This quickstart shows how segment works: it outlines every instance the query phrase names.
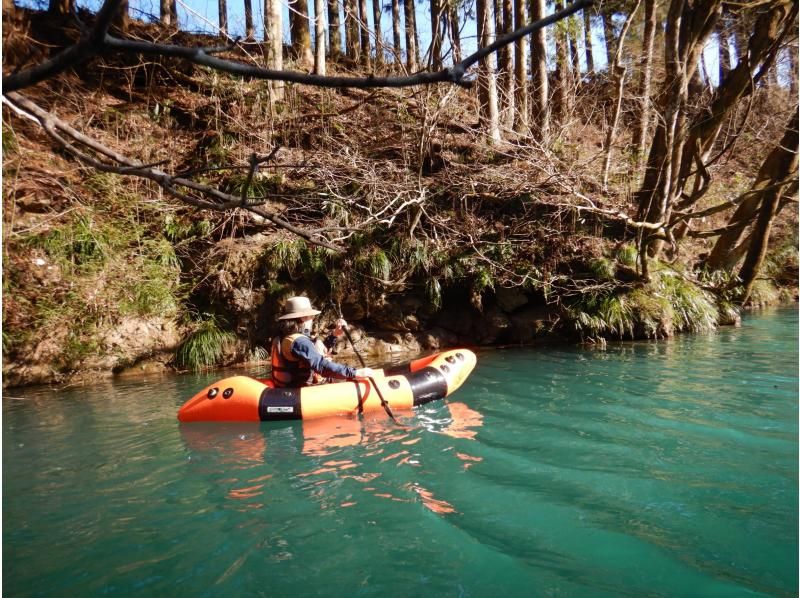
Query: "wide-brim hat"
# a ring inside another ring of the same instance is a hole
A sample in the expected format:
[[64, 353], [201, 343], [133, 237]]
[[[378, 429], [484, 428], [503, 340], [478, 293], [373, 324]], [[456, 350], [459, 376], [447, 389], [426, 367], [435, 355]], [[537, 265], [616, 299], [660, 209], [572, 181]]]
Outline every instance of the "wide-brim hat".
[[287, 300], [284, 306], [284, 314], [279, 317], [278, 320], [294, 319], [309, 316], [316, 316], [322, 312], [313, 308], [309, 299], [303, 296], [298, 297], [292, 297]]

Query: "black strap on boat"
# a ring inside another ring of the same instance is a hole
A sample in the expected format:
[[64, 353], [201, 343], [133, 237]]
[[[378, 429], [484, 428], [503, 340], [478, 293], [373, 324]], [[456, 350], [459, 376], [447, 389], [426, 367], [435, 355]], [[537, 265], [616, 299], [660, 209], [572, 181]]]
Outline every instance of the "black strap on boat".
[[[377, 393], [383, 408], [390, 418], [399, 426], [404, 427], [394, 416], [388, 403], [385, 399], [373, 376], [367, 378]], [[366, 368], [365, 363], [360, 353], [356, 348], [346, 325], [343, 328], [347, 339], [350, 343], [358, 359], [361, 364], [362, 368]], [[363, 400], [359, 400], [359, 413], [362, 413], [363, 409]]]

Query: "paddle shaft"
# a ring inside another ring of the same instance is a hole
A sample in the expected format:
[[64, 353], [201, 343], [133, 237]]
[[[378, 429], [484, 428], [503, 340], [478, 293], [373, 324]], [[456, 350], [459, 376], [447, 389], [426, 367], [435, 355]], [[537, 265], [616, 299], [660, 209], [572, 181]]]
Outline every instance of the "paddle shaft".
[[[393, 414], [388, 403], [385, 399], [374, 378], [375, 377], [368, 377], [368, 379], [377, 393], [382, 406], [391, 419], [396, 423], [400, 425]], [[363, 369], [366, 367], [364, 360], [355, 345], [346, 326], [342, 327], [347, 339], [350, 343]]]

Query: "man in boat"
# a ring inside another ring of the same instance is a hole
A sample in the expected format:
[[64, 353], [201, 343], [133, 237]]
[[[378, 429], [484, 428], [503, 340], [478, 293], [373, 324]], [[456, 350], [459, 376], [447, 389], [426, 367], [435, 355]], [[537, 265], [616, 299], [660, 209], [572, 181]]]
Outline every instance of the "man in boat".
[[[278, 318], [279, 324], [279, 335], [273, 338], [271, 352], [272, 380], [276, 388], [289, 387], [301, 387], [320, 382], [328, 378], [349, 379], [370, 377], [374, 375], [371, 368], [356, 369], [327, 359], [327, 348], [319, 341], [313, 340], [311, 336], [315, 316], [322, 312], [313, 308], [308, 298], [300, 296], [288, 299], [284, 307], [284, 314]], [[338, 319], [332, 334], [334, 338], [342, 335], [347, 324], [345, 320]]]

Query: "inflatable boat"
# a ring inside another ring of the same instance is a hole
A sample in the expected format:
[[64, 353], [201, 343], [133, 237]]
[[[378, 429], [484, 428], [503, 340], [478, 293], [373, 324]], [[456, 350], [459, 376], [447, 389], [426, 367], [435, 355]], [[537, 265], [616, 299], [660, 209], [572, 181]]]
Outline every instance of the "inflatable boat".
[[406, 410], [448, 396], [461, 386], [476, 365], [476, 355], [467, 349], [454, 349], [425, 357], [386, 371], [376, 369], [372, 378], [335, 382], [298, 388], [274, 388], [271, 381], [244, 376], [235, 376], [218, 381], [200, 391], [179, 409], [178, 418], [181, 422], [224, 421], [229, 422], [246, 421], [304, 420], [333, 416], [385, 410], [389, 412]]

